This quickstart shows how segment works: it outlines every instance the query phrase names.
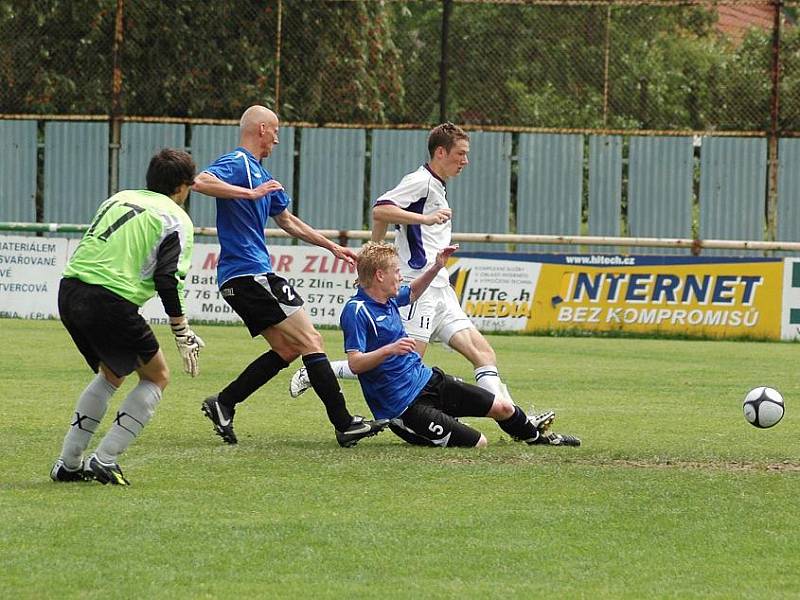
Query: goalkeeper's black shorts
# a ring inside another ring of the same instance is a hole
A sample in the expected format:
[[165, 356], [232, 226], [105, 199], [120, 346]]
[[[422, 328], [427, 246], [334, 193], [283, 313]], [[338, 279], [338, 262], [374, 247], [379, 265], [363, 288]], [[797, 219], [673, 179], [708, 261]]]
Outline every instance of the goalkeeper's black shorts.
[[74, 278], [63, 278], [59, 287], [58, 306], [61, 320], [81, 353], [94, 372], [98, 371], [101, 362], [118, 377], [127, 376], [140, 366], [150, 361], [160, 348], [151, 328], [139, 313], [138, 306], [101, 286], [89, 284]]

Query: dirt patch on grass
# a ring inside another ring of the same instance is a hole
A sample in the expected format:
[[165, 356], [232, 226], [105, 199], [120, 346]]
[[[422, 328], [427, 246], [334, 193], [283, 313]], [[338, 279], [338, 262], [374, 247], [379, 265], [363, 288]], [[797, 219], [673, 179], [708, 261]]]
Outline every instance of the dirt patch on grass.
[[596, 461], [588, 460], [568, 461], [574, 464], [592, 464], [600, 466], [618, 466], [636, 468], [645, 468], [650, 469], [654, 468], [675, 469], [708, 470], [741, 471], [757, 471], [800, 472], [800, 462], [784, 461], [776, 463], [765, 463], [730, 461], [695, 461], [655, 459], [651, 460], [641, 459], [609, 459]]
[[800, 462], [788, 460], [768, 463], [760, 462], [717, 460], [688, 460], [657, 458], [638, 458], [634, 459], [602, 457], [571, 457], [563, 455], [533, 453], [510, 456], [506, 455], [492, 455], [485, 451], [476, 456], [450, 455], [441, 452], [433, 451], [430, 456], [415, 456], [416, 461], [422, 458], [427, 462], [450, 465], [523, 464], [550, 466], [574, 466], [646, 469], [665, 469], [746, 472], [767, 472], [800, 473]]

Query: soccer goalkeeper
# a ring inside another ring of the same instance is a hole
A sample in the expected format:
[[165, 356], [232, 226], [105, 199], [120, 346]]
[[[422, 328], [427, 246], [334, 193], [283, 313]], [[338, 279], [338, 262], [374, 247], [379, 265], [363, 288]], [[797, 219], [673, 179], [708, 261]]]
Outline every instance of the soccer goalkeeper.
[[[67, 265], [59, 288], [58, 307], [62, 322], [96, 376], [78, 398], [73, 418], [64, 440], [60, 456], [52, 468], [50, 478], [57, 482], [96, 480], [104, 484], [129, 485], [116, 459], [124, 452], [152, 417], [169, 379], [168, 367], [151, 328], [139, 313], [139, 308], [158, 292], [167, 314], [186, 372], [193, 377], [198, 374], [198, 352], [205, 344], [189, 327], [185, 314], [183, 295], [185, 277], [190, 266], [193, 241], [193, 224], [183, 208], [195, 176], [195, 165], [188, 153], [165, 148], [151, 159], [146, 176], [147, 189], [120, 191], [101, 204], [90, 226]], [[140, 380], [123, 401], [110, 428], [93, 453], [84, 459], [84, 453], [106, 412], [110, 398], [133, 370]]]

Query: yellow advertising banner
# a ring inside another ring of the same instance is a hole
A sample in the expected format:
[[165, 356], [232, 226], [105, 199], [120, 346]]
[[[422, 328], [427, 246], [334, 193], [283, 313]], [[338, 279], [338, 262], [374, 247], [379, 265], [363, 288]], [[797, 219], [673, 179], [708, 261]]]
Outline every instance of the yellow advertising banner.
[[[782, 321], [783, 259], [765, 258], [624, 256], [594, 255], [508, 255], [511, 260], [498, 260], [498, 254], [484, 260], [475, 255], [459, 259], [451, 267], [451, 279], [467, 314], [484, 330], [556, 331], [562, 330], [607, 332], [614, 331], [683, 334], [711, 337], [745, 337], [780, 339]], [[527, 290], [522, 283], [523, 274], [527, 277]]]
[[[720, 338], [739, 337], [800, 340], [800, 258], [655, 256], [651, 255], [457, 253], [448, 263], [449, 278], [465, 312], [480, 331], [555, 332], [559, 331], [659, 333]], [[79, 240], [0, 236], [0, 317], [51, 318], [57, 316], [57, 285], [66, 260]], [[304, 299], [306, 310], [314, 325], [337, 325], [341, 308], [354, 291], [355, 270], [318, 247], [280, 247], [273, 256], [274, 270], [289, 281]], [[185, 295], [189, 317], [195, 321], [238, 321], [217, 290], [216, 270], [219, 248], [217, 244], [198, 244], [195, 248], [192, 268], [186, 282]], [[164, 320], [163, 308], [157, 297], [146, 304], [141, 313], [152, 321]]]

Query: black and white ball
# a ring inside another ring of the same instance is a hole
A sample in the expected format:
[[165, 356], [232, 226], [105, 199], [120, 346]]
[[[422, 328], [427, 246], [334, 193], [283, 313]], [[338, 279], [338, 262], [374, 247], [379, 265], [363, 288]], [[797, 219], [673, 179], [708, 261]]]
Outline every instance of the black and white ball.
[[782, 418], [784, 414], [784, 400], [782, 396], [776, 389], [769, 387], [757, 387], [748, 392], [743, 402], [743, 410], [745, 419], [754, 426], [760, 428], [768, 428], [777, 424]]

